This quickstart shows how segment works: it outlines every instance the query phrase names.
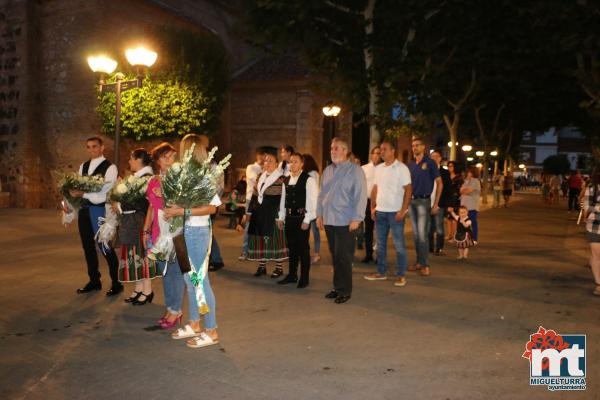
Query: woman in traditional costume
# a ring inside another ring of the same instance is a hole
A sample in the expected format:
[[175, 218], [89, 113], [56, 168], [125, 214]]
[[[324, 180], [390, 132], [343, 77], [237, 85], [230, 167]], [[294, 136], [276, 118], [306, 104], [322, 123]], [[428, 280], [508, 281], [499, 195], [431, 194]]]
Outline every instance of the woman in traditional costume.
[[[155, 263], [149, 262], [146, 257], [146, 245], [143, 240], [143, 229], [149, 202], [144, 198], [136, 204], [120, 203], [115, 203], [114, 207], [120, 215], [120, 222], [118, 228], [117, 245], [121, 246], [120, 252], [119, 277], [119, 282], [135, 282], [134, 292], [123, 301], [136, 305], [142, 305], [152, 302], [154, 295], [152, 291], [151, 280], [158, 275]], [[132, 151], [128, 162], [130, 169], [136, 178], [153, 176], [150, 154], [144, 148], [139, 148]]]
[[254, 276], [266, 275], [266, 265], [268, 261], [273, 261], [277, 264], [270, 278], [279, 278], [283, 273], [282, 264], [288, 257], [288, 250], [285, 235], [283, 230], [285, 217], [285, 188], [283, 171], [278, 167], [277, 148], [267, 147], [265, 151], [263, 167], [264, 171], [259, 178], [247, 211], [246, 218], [251, 218], [248, 230], [249, 238], [247, 260], [259, 261], [259, 266]]

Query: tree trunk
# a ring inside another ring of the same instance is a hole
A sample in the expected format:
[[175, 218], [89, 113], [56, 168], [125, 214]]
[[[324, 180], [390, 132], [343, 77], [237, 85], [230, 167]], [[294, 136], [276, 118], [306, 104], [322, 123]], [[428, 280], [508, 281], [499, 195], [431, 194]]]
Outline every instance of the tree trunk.
[[370, 137], [370, 149], [378, 145], [380, 141], [380, 135], [377, 127], [378, 109], [378, 89], [376, 83], [371, 77], [371, 71], [373, 63], [373, 54], [371, 40], [371, 36], [373, 32], [373, 23], [374, 9], [376, 0], [369, 0], [363, 14], [365, 22], [365, 46], [363, 52], [364, 56], [365, 68], [368, 79], [369, 105], [369, 117], [368, 117]]
[[450, 143], [451, 143], [449, 161], [456, 161], [457, 153], [457, 146], [456, 144], [458, 140], [458, 129], [460, 117], [460, 112], [455, 111], [451, 122], [450, 118], [446, 115], [444, 115], [443, 118], [449, 133]]

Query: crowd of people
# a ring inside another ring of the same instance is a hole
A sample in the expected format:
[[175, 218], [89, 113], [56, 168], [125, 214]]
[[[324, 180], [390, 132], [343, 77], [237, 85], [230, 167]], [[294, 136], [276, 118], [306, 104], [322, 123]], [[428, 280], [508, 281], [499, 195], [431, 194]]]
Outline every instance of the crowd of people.
[[[338, 304], [346, 303], [352, 296], [352, 268], [358, 232], [363, 232], [365, 245], [364, 263], [374, 263], [377, 270], [363, 277], [369, 281], [388, 280], [387, 242], [390, 231], [396, 255], [394, 287], [407, 285], [407, 271], [418, 272], [423, 278], [431, 275], [430, 255], [442, 256], [446, 242], [452, 242], [458, 250], [458, 259], [467, 259], [471, 248], [478, 244], [478, 221], [481, 187], [477, 168], [462, 169], [458, 163], [450, 161], [443, 165], [442, 152], [435, 150], [427, 152], [423, 139], [414, 138], [412, 142], [413, 159], [407, 165], [398, 160], [395, 142], [386, 140], [371, 150], [369, 163], [361, 167], [351, 160], [348, 142], [334, 137], [330, 149], [331, 163], [319, 174], [317, 163], [311, 155], [298, 153], [289, 145], [278, 148], [267, 146], [257, 148], [255, 162], [247, 167], [243, 183], [235, 186], [229, 206], [235, 205], [238, 230], [244, 234], [240, 259], [257, 262], [256, 277], [266, 276], [269, 263], [274, 263], [270, 276], [282, 285], [295, 284], [300, 290], [310, 285], [310, 266], [320, 260], [320, 232], [325, 231], [333, 267], [332, 289], [324, 295]], [[166, 309], [155, 326], [173, 330], [172, 339], [186, 339], [188, 347], [199, 348], [218, 343], [215, 299], [208, 275], [200, 282], [209, 311], [203, 313], [196, 296], [197, 287], [190, 279], [189, 268], [209, 263], [214, 271], [224, 266], [216, 238], [212, 233], [211, 220], [221, 203], [219, 194], [206, 204], [189, 209], [173, 204], [165, 204], [161, 192], [161, 180], [176, 160], [177, 149], [165, 141], [149, 151], [140, 147], [131, 152], [128, 165], [135, 177], [149, 177], [144, 204], [108, 204], [121, 216], [115, 248], [106, 248], [101, 251], [108, 264], [112, 284], [106, 295], [113, 296], [123, 292], [123, 283], [134, 283], [133, 292], [124, 301], [135, 306], [151, 303], [154, 297], [151, 280], [161, 276]], [[98, 221], [105, 215], [108, 191], [118, 179], [117, 167], [103, 156], [104, 147], [101, 137], [91, 137], [85, 142], [90, 158], [78, 168], [81, 175], [101, 175], [106, 183], [100, 192], [87, 193], [72, 191], [70, 196], [83, 198], [84, 204], [78, 211], [78, 227], [86, 261], [89, 281], [76, 292], [86, 293], [102, 289], [95, 236], [99, 228]], [[597, 168], [581, 196], [591, 250], [590, 264], [596, 284], [594, 295], [600, 295], [600, 175]], [[186, 219], [183, 234], [189, 260], [180, 263], [177, 257], [163, 261], [155, 261], [146, 256], [161, 234], [162, 222], [181, 215]], [[194, 144], [193, 157], [200, 163], [207, 157], [208, 137], [190, 133], [181, 140], [180, 155]], [[504, 196], [507, 207], [514, 183], [509, 176], [493, 178], [494, 199]], [[415, 249], [414, 262], [409, 265], [404, 226], [407, 216], [411, 220]], [[180, 328], [186, 291], [189, 304], [188, 322]], [[313, 235], [314, 251], [311, 257], [310, 240], [311, 231]]]

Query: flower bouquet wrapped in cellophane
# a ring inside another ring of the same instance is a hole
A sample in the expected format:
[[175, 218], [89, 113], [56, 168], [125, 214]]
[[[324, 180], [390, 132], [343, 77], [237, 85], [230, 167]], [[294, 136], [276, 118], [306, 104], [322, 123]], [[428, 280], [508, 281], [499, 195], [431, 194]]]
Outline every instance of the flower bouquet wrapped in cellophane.
[[63, 173], [57, 172], [53, 175], [55, 175], [58, 190], [64, 199], [63, 207], [62, 222], [65, 226], [69, 224], [74, 220], [76, 213], [84, 203], [84, 199], [81, 197], [73, 197], [69, 194], [71, 190], [76, 190], [88, 193], [89, 192], [97, 192], [101, 190], [105, 184], [104, 178], [98, 175], [84, 176], [74, 172]]
[[[200, 163], [193, 158], [194, 144], [186, 152], [181, 163], [173, 164], [161, 181], [161, 188], [165, 206], [176, 205], [185, 209], [190, 209], [210, 204], [212, 200], [219, 190], [219, 181], [228, 165], [231, 155], [227, 156], [216, 165], [212, 161], [218, 147], [213, 148], [209, 153], [207, 159]], [[163, 229], [148, 258], [171, 259], [175, 251], [182, 270], [187, 266], [186, 270], [195, 286], [196, 297], [200, 314], [205, 314], [210, 311], [205, 299], [203, 287], [203, 281], [206, 277], [210, 252], [210, 244], [205, 258], [200, 265], [194, 265], [193, 261], [189, 258], [183, 237], [181, 236], [185, 222], [184, 216], [179, 216], [169, 219], [169, 229]], [[176, 252], [174, 241], [175, 237], [178, 244]], [[211, 236], [209, 243], [213, 242]]]
[[[196, 161], [193, 157], [194, 144], [186, 152], [181, 162], [173, 164], [161, 181], [161, 192], [166, 206], [175, 205], [188, 209], [209, 204], [218, 191], [218, 181], [228, 166], [231, 155], [227, 156], [217, 164], [211, 164], [218, 147], [214, 147], [210, 152], [206, 160], [201, 163]], [[150, 259], [169, 260], [174, 256], [174, 249], [172, 238], [181, 234], [185, 222], [183, 216], [170, 218], [168, 231], [161, 229], [160, 235], [149, 255]]]
[[[137, 177], [132, 175], [123, 179], [110, 190], [107, 197], [112, 202], [117, 202], [121, 214], [126, 210], [132, 210], [139, 209], [145, 202], [146, 190], [151, 177], [147, 176], [141, 177]], [[107, 204], [105, 216], [100, 218], [100, 226], [96, 236], [96, 241], [105, 248], [109, 248], [115, 238], [120, 221], [119, 215], [115, 213], [111, 205]]]

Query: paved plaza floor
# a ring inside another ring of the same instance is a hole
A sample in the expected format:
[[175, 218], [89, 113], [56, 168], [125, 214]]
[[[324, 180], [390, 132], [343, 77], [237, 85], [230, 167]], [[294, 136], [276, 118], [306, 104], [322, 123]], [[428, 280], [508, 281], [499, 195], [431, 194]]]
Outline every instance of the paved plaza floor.
[[[340, 306], [322, 297], [331, 288], [331, 262], [324, 242], [323, 260], [312, 268], [310, 286], [304, 290], [278, 285], [268, 277], [254, 278], [255, 263], [238, 261], [242, 236], [225, 228], [225, 218], [218, 219], [216, 232], [227, 266], [210, 276], [217, 299], [217, 315], [221, 344], [196, 351], [169, 337], [169, 332], [144, 330], [164, 312], [161, 279], [154, 280], [155, 302], [138, 308], [124, 304], [123, 298], [107, 298], [103, 292], [78, 296], [74, 290], [86, 282], [85, 265], [75, 225], [64, 230], [55, 211], [8, 209], [0, 210], [0, 305], [0, 399], [490, 399], [600, 399], [600, 298], [592, 297], [593, 282], [587, 264], [587, 245], [582, 227], [578, 227], [563, 206], [542, 207], [539, 196], [523, 194], [509, 209], [488, 209], [480, 214], [480, 242], [467, 262], [456, 261], [456, 250], [448, 245], [446, 255], [431, 258], [431, 277], [409, 273], [407, 287], [395, 288], [392, 280], [371, 283], [361, 278], [375, 267], [358, 263], [364, 253], [356, 253], [353, 298]], [[529, 362], [521, 356], [529, 337], [540, 325], [559, 333], [587, 335], [587, 390], [583, 392], [550, 392], [543, 386], [529, 386]], [[408, 262], [415, 262], [412, 235], [407, 227]], [[109, 284], [105, 261], [100, 262], [104, 286]], [[395, 255], [390, 245], [389, 261], [391, 265]]]

